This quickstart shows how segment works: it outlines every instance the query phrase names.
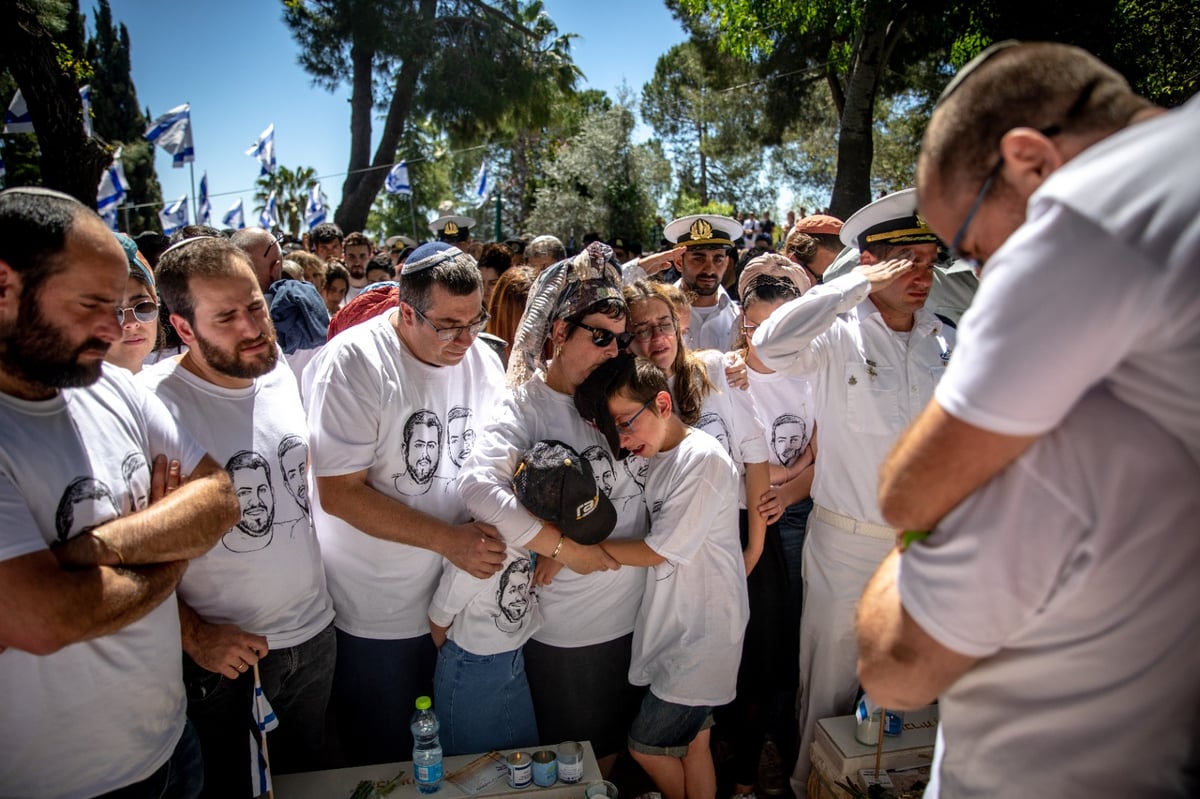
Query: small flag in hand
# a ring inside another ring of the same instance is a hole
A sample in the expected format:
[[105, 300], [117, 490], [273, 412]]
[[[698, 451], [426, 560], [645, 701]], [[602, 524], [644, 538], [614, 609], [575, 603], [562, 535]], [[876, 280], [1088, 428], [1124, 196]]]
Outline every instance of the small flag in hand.
[[256, 797], [272, 791], [272, 787], [266, 733], [276, 728], [279, 722], [263, 691], [258, 664], [254, 665], [254, 693], [252, 711], [254, 722], [249, 734], [250, 740], [252, 795]]

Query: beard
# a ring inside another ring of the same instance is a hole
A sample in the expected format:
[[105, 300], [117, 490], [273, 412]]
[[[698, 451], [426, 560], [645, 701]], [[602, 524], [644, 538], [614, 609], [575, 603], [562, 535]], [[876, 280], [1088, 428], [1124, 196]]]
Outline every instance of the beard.
[[[262, 335], [257, 339], [240, 342], [232, 352], [224, 349], [197, 333], [196, 338], [197, 347], [210, 367], [216, 371], [231, 377], [241, 379], [253, 379], [269, 373], [275, 368], [278, 358], [275, 335], [272, 331]], [[249, 361], [244, 361], [241, 356], [243, 350], [264, 342], [268, 344], [266, 350]]]
[[[267, 508], [265, 504], [257, 502], [248, 507], [243, 513], [240, 521], [237, 526], [245, 533], [254, 537], [259, 537], [263, 535], [271, 528], [273, 521], [273, 510]], [[249, 515], [249, 511], [261, 511], [253, 516]]]
[[422, 457], [409, 469], [410, 475], [415, 482], [422, 485], [428, 483], [432, 478], [437, 467], [430, 458]]
[[102, 362], [80, 363], [79, 358], [84, 351], [91, 350], [107, 352], [111, 344], [93, 336], [74, 346], [63, 329], [55, 326], [44, 317], [39, 306], [37, 291], [21, 296], [16, 323], [0, 337], [0, 362], [6, 370], [23, 380], [54, 388], [77, 388], [94, 384], [101, 376]]

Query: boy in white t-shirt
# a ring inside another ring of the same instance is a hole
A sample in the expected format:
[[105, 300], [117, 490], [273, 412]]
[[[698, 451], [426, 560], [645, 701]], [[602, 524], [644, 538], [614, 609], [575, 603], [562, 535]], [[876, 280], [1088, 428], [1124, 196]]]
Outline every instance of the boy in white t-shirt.
[[622, 448], [649, 461], [644, 495], [651, 514], [651, 531], [644, 541], [612, 541], [603, 545], [610, 555], [624, 565], [648, 567], [645, 592], [635, 627], [629, 680], [635, 684], [650, 687], [628, 736], [631, 753], [655, 782], [665, 799], [681, 799], [716, 795], [716, 777], [709, 746], [712, 708], [730, 702], [734, 697], [744, 632], [749, 613], [744, 564], [737, 527], [737, 471], [721, 444], [706, 433], [686, 426], [674, 412], [665, 374], [649, 360], [625, 358], [605, 390], [611, 419], [600, 426], [615, 430]]
[[[538, 743], [539, 737], [521, 648], [543, 624], [534, 583], [536, 554], [509, 544], [501, 571], [485, 579], [477, 579], [445, 560], [442, 576], [429, 608], [430, 629], [439, 651], [434, 678], [434, 704], [441, 722], [441, 740], [448, 755], [532, 746]], [[608, 497], [598, 489], [588, 460], [560, 441], [537, 441], [525, 454], [513, 478], [514, 493], [530, 513], [558, 527], [563, 537], [551, 557], [556, 557], [566, 536], [580, 544], [596, 544], [613, 532], [618, 516]]]

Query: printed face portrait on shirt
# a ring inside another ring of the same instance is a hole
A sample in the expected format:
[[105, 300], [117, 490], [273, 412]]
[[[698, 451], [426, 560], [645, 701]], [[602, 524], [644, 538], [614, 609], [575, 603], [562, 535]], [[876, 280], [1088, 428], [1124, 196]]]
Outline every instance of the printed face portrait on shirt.
[[65, 490], [57, 507], [55, 520], [58, 541], [62, 542], [98, 526], [121, 515], [119, 504], [110, 488], [104, 483], [91, 477], [79, 477], [70, 483]]
[[226, 466], [234, 485], [234, 489], [240, 506], [241, 516], [236, 528], [249, 536], [257, 538], [265, 536], [269, 533], [274, 520], [275, 504], [269, 465], [263, 457], [251, 451], [242, 451], [235, 455]]
[[789, 466], [797, 460], [803, 451], [805, 443], [806, 431], [806, 425], [803, 418], [793, 414], [786, 414], [776, 418], [772, 428], [771, 446], [776, 457], [783, 466]]
[[[529, 595], [532, 576], [532, 568], [530, 559], [521, 558], [514, 561], [507, 566], [501, 576], [497, 589], [497, 598], [500, 614], [496, 618], [497, 626], [504, 630], [508, 630], [510, 625], [520, 623], [527, 613], [530, 599]], [[509, 623], [502, 626], [502, 621]]]
[[696, 425], [698, 429], [702, 430], [717, 439], [725, 449], [728, 454], [732, 455], [730, 447], [730, 438], [727, 426], [722, 418], [715, 413], [706, 413], [701, 415]]
[[282, 440], [278, 449], [280, 468], [286, 487], [288, 491], [305, 513], [309, 513], [309, 508], [307, 492], [308, 488], [307, 476], [308, 466], [308, 447], [301, 437], [296, 435], [289, 435]]
[[122, 461], [122, 471], [130, 497], [131, 505], [131, 510], [140, 510], [146, 508], [149, 503], [150, 481], [149, 468], [143, 452], [130, 452]]
[[611, 497], [612, 490], [615, 482], [615, 472], [613, 459], [606, 449], [599, 445], [594, 445], [584, 450], [581, 454], [584, 458], [590, 461], [594, 479], [598, 490]]
[[449, 411], [447, 422], [447, 439], [448, 451], [451, 461], [457, 466], [461, 467], [471, 452], [475, 441], [475, 432], [472, 427], [472, 410], [461, 406], [456, 406]]
[[409, 417], [404, 429], [404, 452], [407, 476], [418, 485], [426, 485], [431, 482], [440, 462], [442, 426], [436, 414], [428, 410], [421, 410]]

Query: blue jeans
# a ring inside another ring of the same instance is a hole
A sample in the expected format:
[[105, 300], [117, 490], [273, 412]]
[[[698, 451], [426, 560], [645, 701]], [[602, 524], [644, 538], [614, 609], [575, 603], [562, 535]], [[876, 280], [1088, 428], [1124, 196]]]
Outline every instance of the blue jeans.
[[647, 691], [638, 714], [631, 727], [628, 738], [629, 749], [644, 754], [682, 758], [686, 755], [690, 744], [700, 732], [711, 727], [713, 723], [712, 708], [707, 706], [687, 706], [665, 701], [654, 695], [652, 691]]
[[[307, 641], [293, 647], [270, 651], [259, 663], [263, 690], [280, 722], [279, 727], [267, 734], [272, 774], [320, 768], [323, 752], [325, 716], [331, 693], [337, 644], [332, 624]], [[251, 796], [249, 732], [252, 721], [253, 673], [249, 670], [234, 681], [204, 669], [185, 656], [184, 677], [188, 693], [188, 716], [196, 726], [204, 756], [205, 787], [203, 796], [223, 799]]]
[[466, 754], [537, 745], [539, 739], [522, 651], [518, 650], [491, 655], [477, 655], [464, 650], [451, 640], [446, 640], [439, 653], [434, 678], [434, 708], [441, 725], [440, 740], [446, 755]]
[[155, 773], [145, 779], [103, 795], [100, 799], [195, 799], [200, 795], [204, 781], [204, 774], [200, 743], [194, 727], [190, 722], [186, 722], [182, 735], [171, 756]]
[[413, 745], [410, 724], [417, 696], [432, 695], [432, 680], [437, 651], [429, 634], [407, 639], [371, 639], [354, 636], [337, 629], [337, 663], [334, 677], [333, 702], [341, 746], [348, 765], [362, 765], [411, 760]]
[[803, 548], [808, 516], [813, 506], [812, 498], [808, 497], [786, 508], [777, 524], [779, 530], [787, 572], [788, 583], [789, 609], [794, 620], [794, 626], [798, 629], [802, 608], [803, 586], [802, 574]]

